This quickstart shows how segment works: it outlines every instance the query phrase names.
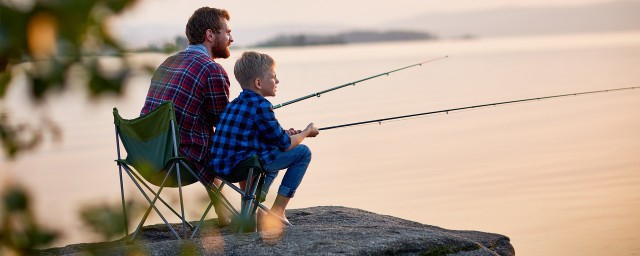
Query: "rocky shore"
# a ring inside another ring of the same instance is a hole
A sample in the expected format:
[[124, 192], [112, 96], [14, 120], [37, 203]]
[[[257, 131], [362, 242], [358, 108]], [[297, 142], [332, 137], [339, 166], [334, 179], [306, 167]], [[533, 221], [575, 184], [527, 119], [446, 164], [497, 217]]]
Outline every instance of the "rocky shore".
[[[489, 255], [516, 255], [509, 238], [503, 235], [476, 231], [455, 231], [427, 225], [390, 216], [376, 214], [358, 209], [334, 206], [321, 206], [287, 211], [288, 218], [295, 225], [280, 231], [271, 231], [237, 234], [229, 228], [216, 228], [216, 219], [209, 220], [206, 227], [192, 241], [176, 240], [163, 224], [145, 227], [134, 245], [127, 245], [122, 241], [70, 245], [65, 247], [40, 250], [37, 255], [130, 255], [139, 253], [143, 255], [454, 255], [458, 256]], [[181, 225], [175, 224], [176, 231], [181, 232]]]

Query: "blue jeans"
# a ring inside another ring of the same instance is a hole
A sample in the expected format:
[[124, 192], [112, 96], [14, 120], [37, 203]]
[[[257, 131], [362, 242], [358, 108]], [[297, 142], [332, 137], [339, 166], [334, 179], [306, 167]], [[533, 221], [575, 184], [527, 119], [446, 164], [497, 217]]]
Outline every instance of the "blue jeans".
[[301, 144], [287, 151], [279, 151], [276, 155], [276, 159], [269, 163], [262, 166], [266, 173], [265, 180], [262, 191], [263, 198], [265, 198], [269, 188], [278, 174], [279, 170], [287, 169], [280, 186], [278, 190], [278, 194], [289, 198], [293, 197], [304, 176], [311, 159], [311, 152], [307, 146]]

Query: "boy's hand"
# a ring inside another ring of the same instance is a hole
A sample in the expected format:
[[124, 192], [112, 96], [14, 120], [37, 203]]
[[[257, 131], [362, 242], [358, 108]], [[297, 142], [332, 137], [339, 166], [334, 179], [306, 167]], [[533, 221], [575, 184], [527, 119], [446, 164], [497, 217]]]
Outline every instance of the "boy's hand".
[[316, 137], [319, 133], [319, 131], [317, 127], [312, 123], [310, 123], [306, 128], [304, 132], [306, 132], [308, 133], [306, 137]]
[[297, 130], [293, 128], [288, 129], [290, 130], [286, 130], [286, 133], [290, 136], [301, 133], [302, 132], [301, 130]]
[[293, 129], [290, 129], [285, 132], [290, 133], [296, 132], [296, 134], [292, 135], [289, 136], [290, 140], [291, 141], [290, 146], [287, 150], [289, 150], [295, 147], [301, 143], [306, 137], [314, 137], [318, 135], [319, 133], [319, 129], [312, 123], [310, 123], [304, 130], [300, 132]]

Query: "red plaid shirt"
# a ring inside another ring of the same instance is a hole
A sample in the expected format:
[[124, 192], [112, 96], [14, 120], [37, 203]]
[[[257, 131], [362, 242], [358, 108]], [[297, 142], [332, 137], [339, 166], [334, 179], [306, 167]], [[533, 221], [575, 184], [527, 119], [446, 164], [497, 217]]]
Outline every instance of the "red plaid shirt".
[[180, 154], [192, 162], [196, 168], [195, 172], [206, 182], [213, 181], [213, 172], [206, 171], [205, 168], [210, 160], [210, 145], [213, 134], [213, 129], [218, 122], [221, 114], [229, 102], [229, 77], [221, 65], [215, 62], [206, 54], [191, 47], [186, 50], [178, 53], [166, 59], [156, 70], [152, 78], [150, 86], [141, 115], [148, 113], [164, 101], [172, 100], [175, 106], [177, 124], [180, 130]]

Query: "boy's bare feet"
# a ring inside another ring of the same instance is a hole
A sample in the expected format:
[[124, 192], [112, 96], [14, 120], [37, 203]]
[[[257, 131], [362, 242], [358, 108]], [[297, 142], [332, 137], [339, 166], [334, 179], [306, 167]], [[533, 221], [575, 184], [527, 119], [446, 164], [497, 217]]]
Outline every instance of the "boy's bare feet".
[[258, 218], [258, 230], [261, 238], [263, 242], [269, 243], [277, 243], [281, 240], [284, 235], [285, 231], [285, 225], [280, 218], [281, 217], [287, 221], [285, 216], [279, 216], [262, 211], [259, 211]]
[[281, 220], [284, 219], [287, 223], [289, 222], [286, 216], [277, 216], [272, 213], [271, 214], [261, 210], [260, 209], [257, 213], [258, 218], [258, 231], [265, 231], [284, 228], [286, 226], [284, 222]]

